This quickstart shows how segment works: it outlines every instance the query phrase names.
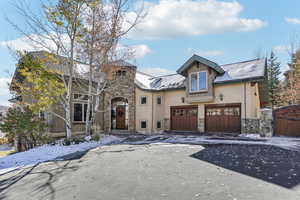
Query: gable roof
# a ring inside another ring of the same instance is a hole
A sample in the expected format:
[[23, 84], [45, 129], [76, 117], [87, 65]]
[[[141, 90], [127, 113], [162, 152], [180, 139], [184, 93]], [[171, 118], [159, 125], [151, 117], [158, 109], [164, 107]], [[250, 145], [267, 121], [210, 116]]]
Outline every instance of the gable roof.
[[216, 63], [200, 56], [195, 54], [185, 62], [177, 71], [178, 74], [183, 74], [183, 72], [187, 70], [194, 62], [198, 62], [206, 65], [210, 67], [216, 71], [220, 74], [224, 73], [224, 70]]

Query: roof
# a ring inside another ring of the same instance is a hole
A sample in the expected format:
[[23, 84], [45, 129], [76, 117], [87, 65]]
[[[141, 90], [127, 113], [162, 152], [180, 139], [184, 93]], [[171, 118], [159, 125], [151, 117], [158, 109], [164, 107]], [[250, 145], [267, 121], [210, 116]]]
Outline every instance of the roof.
[[256, 59], [252, 60], [246, 61], [241, 62], [223, 65], [221, 65], [225, 72], [223, 75], [217, 76], [214, 82], [215, 83], [233, 82], [240, 81], [250, 80], [264, 78], [265, 74], [265, 59]]
[[216, 71], [221, 74], [224, 73], [224, 70], [216, 63], [200, 56], [195, 54], [185, 62], [177, 71], [178, 74], [183, 74], [183, 72], [187, 70], [194, 62], [198, 62], [206, 65], [210, 67]]
[[177, 89], [184, 88], [184, 83], [185, 77], [179, 74], [173, 74], [162, 76], [154, 77], [150, 75], [137, 71], [136, 74], [135, 82], [138, 87], [142, 89], [149, 90], [157, 91], [173, 89]]
[[[255, 59], [246, 61], [229, 64], [223, 65], [219, 65], [225, 73], [218, 75], [214, 81], [215, 84], [219, 84], [237, 82], [258, 80], [263, 79], [265, 75], [266, 66], [265, 59]], [[180, 89], [185, 88], [184, 82], [186, 78], [179, 74], [174, 74], [156, 77], [137, 71], [136, 76], [135, 82], [138, 87], [142, 89], [156, 91], [174, 89]]]
[[0, 112], [7, 112], [9, 108], [8, 106], [4, 106], [0, 105]]

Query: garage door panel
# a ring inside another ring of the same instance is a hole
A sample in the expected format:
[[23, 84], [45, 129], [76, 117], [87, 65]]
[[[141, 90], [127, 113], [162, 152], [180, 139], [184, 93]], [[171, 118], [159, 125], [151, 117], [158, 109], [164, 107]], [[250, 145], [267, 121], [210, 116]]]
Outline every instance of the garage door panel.
[[184, 107], [171, 107], [171, 129], [174, 130], [194, 131], [197, 131], [197, 122], [198, 108], [194, 106], [186, 106]]
[[205, 110], [205, 126], [206, 132], [221, 132], [240, 133], [241, 129], [241, 119], [240, 104], [224, 104], [220, 105], [206, 105]]

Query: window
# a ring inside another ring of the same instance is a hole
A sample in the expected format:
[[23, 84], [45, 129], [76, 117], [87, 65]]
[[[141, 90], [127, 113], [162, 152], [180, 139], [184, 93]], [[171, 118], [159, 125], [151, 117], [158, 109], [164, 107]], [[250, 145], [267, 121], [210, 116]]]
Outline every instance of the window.
[[146, 127], [147, 129], [147, 121], [144, 120], [140, 122], [141, 124], [140, 123], [141, 128], [145, 129]]
[[[73, 120], [76, 122], [85, 122], [87, 117], [87, 110], [88, 104], [84, 103], [74, 103], [74, 109]], [[91, 121], [92, 110], [90, 110], [90, 117], [89, 117]]]
[[88, 99], [88, 95], [76, 94], [73, 95], [74, 100], [82, 100], [87, 101]]
[[190, 76], [190, 92], [196, 92], [203, 91], [207, 90], [207, 72], [205, 71], [202, 71], [200, 72], [191, 73]]
[[140, 103], [143, 104], [147, 104], [147, 97], [143, 96], [140, 98]]
[[124, 70], [119, 70], [117, 71], [116, 72], [116, 77], [123, 78], [126, 76], [126, 71]]
[[157, 128], [160, 129], [161, 127], [161, 121], [157, 121]]
[[159, 104], [160, 106], [161, 102], [161, 96], [158, 96], [157, 99], [157, 104]]

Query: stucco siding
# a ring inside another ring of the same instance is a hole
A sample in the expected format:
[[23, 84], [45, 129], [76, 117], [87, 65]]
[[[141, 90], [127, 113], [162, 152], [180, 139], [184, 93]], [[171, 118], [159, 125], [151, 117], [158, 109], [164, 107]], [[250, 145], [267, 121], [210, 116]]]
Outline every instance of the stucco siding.
[[[186, 89], [164, 91], [162, 92], [156, 92], [146, 91], [136, 88], [136, 131], [145, 133], [158, 132], [162, 130], [170, 130], [170, 108], [173, 106], [198, 105], [198, 129], [200, 132], [204, 132], [205, 107], [206, 104], [220, 104], [241, 103], [241, 119], [259, 119], [260, 104], [259, 99], [258, 88], [258, 84], [252, 84], [249, 82], [244, 83], [218, 84], [214, 84], [214, 93], [213, 100], [209, 102], [201, 103], [187, 103]], [[147, 105], [140, 105], [140, 100], [141, 96], [147, 96]], [[140, 120], [147, 120], [147, 128], [143, 130], [140, 126]], [[156, 100], [157, 96], [162, 96], [162, 104], [158, 106]], [[157, 129], [156, 124], [158, 120], [163, 121], [162, 125], [162, 129]]]

